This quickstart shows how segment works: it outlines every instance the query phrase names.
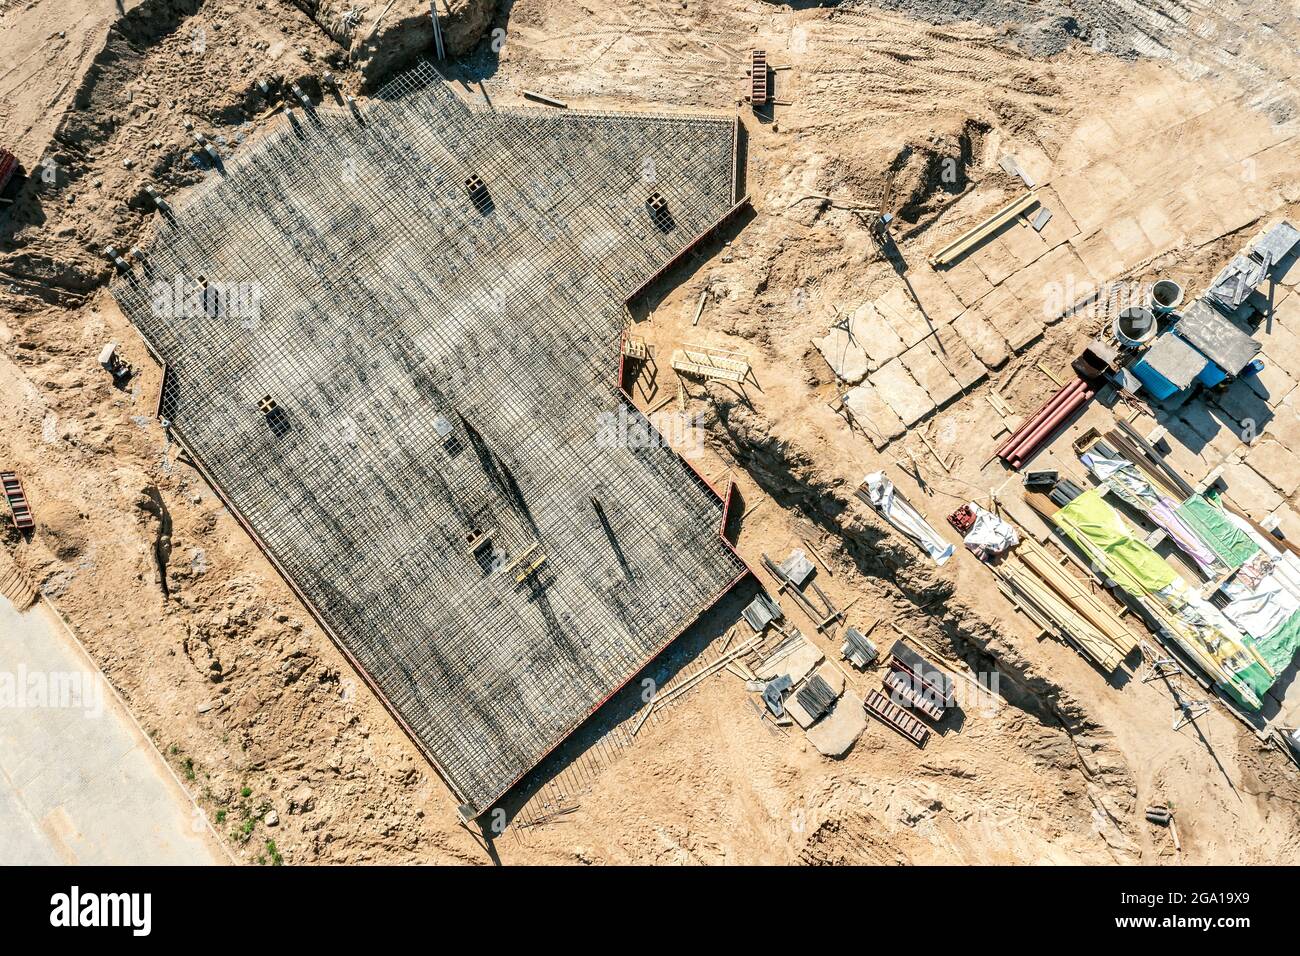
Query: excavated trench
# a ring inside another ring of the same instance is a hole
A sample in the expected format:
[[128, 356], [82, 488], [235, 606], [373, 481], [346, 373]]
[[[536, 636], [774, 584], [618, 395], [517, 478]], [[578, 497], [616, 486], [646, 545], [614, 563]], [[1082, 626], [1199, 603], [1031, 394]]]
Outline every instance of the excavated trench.
[[[775, 502], [841, 542], [859, 574], [873, 591], [880, 610], [898, 620], [899, 626], [966, 664], [976, 674], [998, 674], [996, 693], [1008, 704], [1045, 726], [1068, 736], [1077, 756], [1077, 769], [1089, 784], [1103, 788], [1124, 803], [1136, 796], [1135, 780], [1111, 742], [1111, 736], [1065, 689], [1038, 671], [996, 624], [956, 598], [952, 584], [919, 560], [917, 550], [888, 527], [868, 507], [855, 499], [842, 481], [819, 474], [810, 457], [794, 445], [775, 436], [770, 422], [726, 392], [713, 390], [711, 409], [704, 419], [710, 442], [726, 451]], [[1112, 751], [1103, 766], [1087, 756], [1102, 750]]]

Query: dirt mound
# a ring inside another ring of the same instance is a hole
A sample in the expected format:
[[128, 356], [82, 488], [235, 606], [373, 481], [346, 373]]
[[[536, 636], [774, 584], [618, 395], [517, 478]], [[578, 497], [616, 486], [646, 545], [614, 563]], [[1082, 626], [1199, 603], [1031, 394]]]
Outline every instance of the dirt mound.
[[[395, 0], [391, 3], [372, 3], [369, 8], [343, 0], [291, 0], [348, 53], [349, 63], [360, 73], [362, 90], [369, 92], [375, 90], [389, 78], [421, 57], [432, 55], [435, 46], [434, 29], [430, 14], [430, 4], [424, 0]], [[437, 4], [444, 48], [448, 57], [460, 57], [470, 52], [483, 38], [497, 11], [498, 0], [444, 0]]]

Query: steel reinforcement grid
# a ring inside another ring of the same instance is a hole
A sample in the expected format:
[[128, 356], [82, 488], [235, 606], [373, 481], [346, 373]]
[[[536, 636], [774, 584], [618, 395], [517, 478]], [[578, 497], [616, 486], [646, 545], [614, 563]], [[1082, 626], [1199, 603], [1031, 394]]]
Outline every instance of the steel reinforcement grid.
[[[463, 103], [427, 65], [401, 76], [363, 107], [336, 103], [292, 111], [255, 142], [213, 164], [207, 178], [159, 218], [154, 240], [113, 288], [121, 306], [169, 370], [162, 414], [247, 527], [433, 762], [469, 814], [483, 812], [745, 572], [743, 564], [720, 537], [721, 503], [672, 449], [644, 438], [639, 412], [624, 407], [615, 379], [625, 296], [732, 206], [734, 124], [731, 117], [596, 114], [544, 109], [481, 109]], [[666, 200], [666, 214], [651, 214], [650, 193]]]

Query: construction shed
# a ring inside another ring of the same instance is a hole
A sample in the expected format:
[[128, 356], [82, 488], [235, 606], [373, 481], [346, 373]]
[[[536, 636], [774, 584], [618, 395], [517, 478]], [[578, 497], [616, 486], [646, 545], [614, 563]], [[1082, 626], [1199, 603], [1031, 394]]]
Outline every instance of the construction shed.
[[[735, 121], [730, 116], [598, 114], [536, 109], [480, 109], [463, 102], [425, 65], [391, 82], [369, 105], [299, 108], [162, 214], [147, 254], [114, 286], [119, 303], [168, 370], [163, 409], [176, 438], [447, 782], [468, 816], [481, 814], [748, 571], [721, 534], [721, 497], [663, 442], [626, 441], [615, 428], [625, 398], [616, 383], [625, 296], [734, 207]], [[157, 309], [159, 289], [241, 288], [254, 286], [256, 309], [215, 306], [187, 316]], [[654, 191], [667, 212], [652, 221], [645, 200]]]
[[[1182, 315], [1175, 327], [1177, 334], [1191, 344], [1226, 375], [1235, 376], [1254, 360], [1261, 349], [1261, 344], [1235, 325], [1205, 299], [1201, 298], [1193, 302]], [[1203, 379], [1202, 384], [1216, 384]]]

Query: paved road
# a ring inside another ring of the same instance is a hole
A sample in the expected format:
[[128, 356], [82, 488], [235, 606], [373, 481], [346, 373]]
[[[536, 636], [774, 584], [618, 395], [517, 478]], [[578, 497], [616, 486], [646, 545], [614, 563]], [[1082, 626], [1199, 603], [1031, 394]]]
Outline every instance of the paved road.
[[49, 609], [41, 604], [22, 614], [0, 596], [0, 864], [210, 864], [230, 862], [159, 755], [88, 658]]

